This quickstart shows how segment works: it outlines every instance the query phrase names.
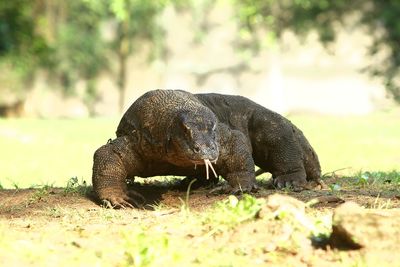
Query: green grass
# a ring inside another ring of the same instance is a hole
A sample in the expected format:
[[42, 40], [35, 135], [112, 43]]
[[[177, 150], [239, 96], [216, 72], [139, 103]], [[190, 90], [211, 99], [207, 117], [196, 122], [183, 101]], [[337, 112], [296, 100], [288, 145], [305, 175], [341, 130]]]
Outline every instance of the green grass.
[[390, 112], [381, 112], [366, 116], [335, 117], [329, 116], [289, 116], [289, 119], [301, 129], [317, 152], [320, 159], [323, 173], [330, 172], [340, 169], [347, 168], [340, 173], [352, 174], [361, 170], [366, 171], [391, 171], [399, 168], [400, 156], [400, 125], [399, 121], [400, 115], [398, 109]]
[[[91, 177], [92, 157], [96, 148], [105, 143], [110, 138], [114, 137], [119, 118], [100, 118], [96, 119], [48, 119], [0, 119], [0, 188], [22, 188], [36, 185], [51, 184], [55, 186], [65, 186], [72, 177], [76, 177], [80, 180], [85, 180], [90, 183]], [[324, 173], [343, 168], [349, 168], [343, 172], [352, 173], [360, 171], [391, 171], [397, 167], [400, 161], [400, 134], [399, 111], [383, 112], [362, 117], [343, 117], [295, 115], [289, 117], [305, 134], [318, 153]]]
[[95, 149], [101, 145], [106, 143], [108, 139], [115, 136], [114, 132], [118, 122], [118, 118], [114, 119], [81, 119], [77, 120], [61, 119], [42, 120], [40, 119], [18, 119], [0, 120], [0, 185], [6, 188], [12, 188], [16, 187], [20, 188], [43, 184], [53, 184], [56, 186], [65, 186], [68, 180], [72, 177], [76, 177], [90, 181], [91, 173], [92, 159]]

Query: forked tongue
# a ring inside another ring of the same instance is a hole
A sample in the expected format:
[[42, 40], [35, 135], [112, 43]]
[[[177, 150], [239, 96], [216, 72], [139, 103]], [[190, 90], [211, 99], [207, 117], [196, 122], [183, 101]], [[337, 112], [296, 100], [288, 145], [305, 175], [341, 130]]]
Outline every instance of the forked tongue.
[[206, 178], [208, 181], [209, 177], [209, 172], [208, 167], [210, 167], [213, 172], [214, 176], [217, 178], [218, 176], [212, 165], [212, 164], [209, 159], [204, 159], [204, 161], [206, 169]]

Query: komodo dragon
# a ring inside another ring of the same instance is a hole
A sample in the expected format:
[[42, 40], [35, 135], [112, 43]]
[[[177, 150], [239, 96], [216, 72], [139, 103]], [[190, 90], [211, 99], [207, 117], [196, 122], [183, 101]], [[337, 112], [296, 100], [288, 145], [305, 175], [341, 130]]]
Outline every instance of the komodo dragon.
[[[254, 181], [254, 174], [249, 167], [253, 161], [260, 169], [258, 173], [269, 171], [272, 175], [274, 184], [279, 188], [289, 186], [296, 190], [303, 189], [307, 181], [320, 181], [320, 165], [316, 153], [300, 130], [284, 117], [244, 97], [218, 94], [192, 94], [179, 90], [155, 90], [147, 93], [134, 102], [121, 119], [117, 132], [117, 139], [97, 150], [94, 157], [93, 176], [94, 189], [100, 199], [110, 201], [113, 206], [129, 206], [137, 203], [128, 193], [124, 178], [136, 176], [146, 177], [158, 175], [181, 175], [203, 177], [204, 168], [194, 168], [190, 166], [203, 164], [207, 172], [212, 160], [216, 162], [218, 154], [213, 147], [217, 147], [220, 155], [215, 169], [228, 181], [229, 189], [224, 190], [229, 192], [250, 191], [255, 188]], [[228, 174], [234, 166], [241, 166], [242, 176]], [[193, 151], [201, 151], [202, 157], [193, 158]], [[203, 149], [196, 148], [202, 143]], [[240, 143], [239, 150], [235, 147]], [[251, 161], [245, 157], [252, 157]], [[225, 163], [229, 160], [230, 164]]]

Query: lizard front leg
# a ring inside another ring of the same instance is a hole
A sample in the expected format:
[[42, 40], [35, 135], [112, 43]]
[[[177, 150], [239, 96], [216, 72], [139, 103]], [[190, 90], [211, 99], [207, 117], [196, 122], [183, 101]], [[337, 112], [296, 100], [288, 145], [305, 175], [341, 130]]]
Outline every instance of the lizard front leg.
[[257, 190], [254, 167], [254, 162], [252, 156], [252, 149], [245, 135], [239, 131], [230, 129], [223, 125], [220, 133], [221, 139], [220, 158], [217, 163], [217, 169], [222, 176], [228, 183], [228, 184], [212, 190], [212, 192], [220, 191], [232, 194], [238, 194]]
[[131, 175], [135, 173], [135, 158], [133, 152], [129, 147], [128, 138], [121, 137], [110, 142], [96, 150], [94, 157], [92, 180], [94, 190], [98, 198], [109, 207], [116, 208], [128, 208], [141, 207], [144, 201], [144, 197], [140, 194], [127, 188], [126, 179], [128, 174]]

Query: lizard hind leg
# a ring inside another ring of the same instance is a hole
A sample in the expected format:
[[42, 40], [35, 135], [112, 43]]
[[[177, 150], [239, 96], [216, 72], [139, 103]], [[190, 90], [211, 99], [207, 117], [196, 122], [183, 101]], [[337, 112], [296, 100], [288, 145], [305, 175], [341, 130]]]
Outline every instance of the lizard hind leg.
[[304, 170], [305, 169], [294, 172], [283, 174], [276, 176], [274, 176], [273, 181], [274, 186], [278, 188], [279, 189], [289, 188], [296, 192], [303, 190], [306, 186], [307, 185], [306, 174]]

